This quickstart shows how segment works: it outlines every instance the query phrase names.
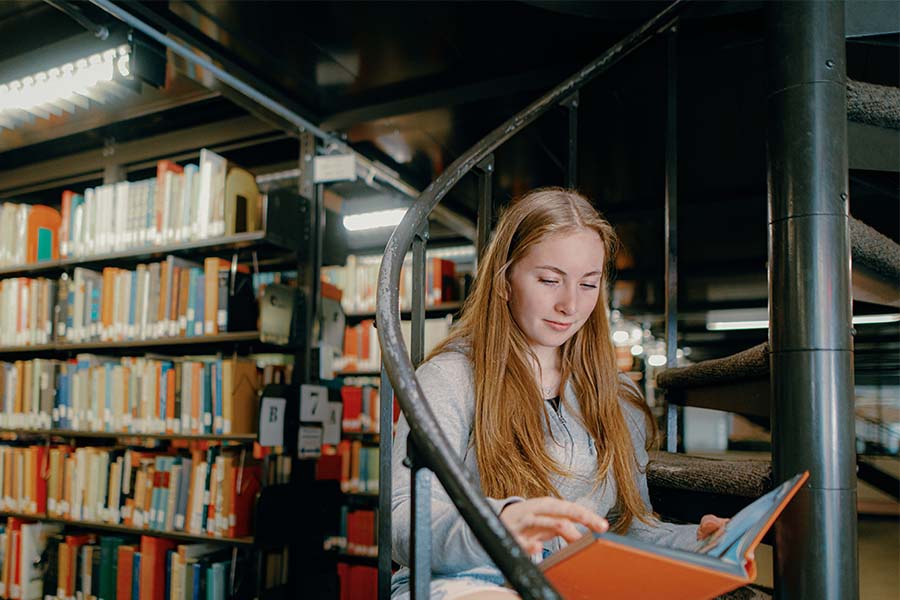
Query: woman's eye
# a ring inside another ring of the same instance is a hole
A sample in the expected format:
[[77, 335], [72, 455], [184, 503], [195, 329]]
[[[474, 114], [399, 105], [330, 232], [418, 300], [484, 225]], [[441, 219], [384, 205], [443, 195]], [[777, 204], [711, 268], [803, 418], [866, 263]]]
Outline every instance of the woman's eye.
[[556, 284], [559, 282], [557, 280], [547, 279], [540, 278], [539, 281], [541, 283], [551, 285]]
[[597, 289], [598, 286], [595, 284], [591, 284], [585, 283], [581, 286], [587, 289]]

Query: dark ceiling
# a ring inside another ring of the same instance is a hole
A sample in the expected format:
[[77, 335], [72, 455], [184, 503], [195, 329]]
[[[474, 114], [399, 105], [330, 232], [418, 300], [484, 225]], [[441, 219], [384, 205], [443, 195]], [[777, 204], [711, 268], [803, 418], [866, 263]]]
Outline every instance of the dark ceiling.
[[[184, 33], [225, 66], [247, 74], [292, 109], [323, 128], [343, 135], [357, 150], [389, 166], [420, 190], [483, 136], [641, 24], [666, 3], [650, 2], [237, 2], [183, 1], [119, 4], [158, 29]], [[765, 152], [766, 97], [765, 2], [700, 2], [690, 7], [678, 33], [679, 266], [685, 340], [703, 355], [723, 355], [765, 339], [765, 331], [713, 335], [704, 331], [701, 315], [710, 308], [757, 307], [766, 305], [766, 175]], [[634, 295], [623, 311], [658, 324], [663, 302], [663, 187], [667, 61], [665, 39], [648, 43], [582, 91], [579, 112], [579, 184], [616, 226], [625, 245], [618, 277], [635, 282]], [[298, 142], [278, 128], [279, 121], [170, 53], [167, 85], [89, 111], [37, 121], [17, 130], [0, 130], [0, 193], [27, 200], [55, 201], [64, 185], [94, 185], [100, 176], [96, 167], [56, 182], [3, 184], [3, 178], [35, 165], [101, 149], [113, 142], [126, 146], [154, 136], [227, 122], [238, 129], [231, 144], [220, 141], [222, 154], [260, 173], [297, 162]], [[500, 204], [533, 186], [562, 184], [566, 152], [566, 115], [562, 109], [548, 114], [496, 152], [495, 200]], [[0, 1], [0, 59], [19, 59], [55, 41], [85, 31], [72, 18], [48, 4], [34, 0]], [[856, 170], [851, 156], [851, 213], [893, 239], [900, 237], [899, 170]], [[894, 86], [900, 84], [900, 56], [897, 33], [847, 39], [847, 72], [852, 79]], [[898, 328], [894, 324], [864, 332], [875, 346], [870, 360], [898, 375]], [[475, 180], [466, 180], [444, 200], [448, 207], [475, 222]], [[148, 150], [129, 163], [129, 178], [147, 174], [158, 157]], [[114, 24], [113, 18], [91, 3], [76, 5], [95, 22]], [[453, 238], [454, 233], [435, 223], [432, 236]], [[261, 124], [249, 131], [241, 128], [248, 113]], [[886, 312], [881, 308], [858, 305], [857, 312]]]

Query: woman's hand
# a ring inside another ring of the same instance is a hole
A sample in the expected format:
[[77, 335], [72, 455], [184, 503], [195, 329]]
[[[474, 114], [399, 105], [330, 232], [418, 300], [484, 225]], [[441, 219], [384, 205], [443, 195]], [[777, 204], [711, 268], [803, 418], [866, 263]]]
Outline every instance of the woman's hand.
[[597, 514], [575, 503], [551, 497], [544, 497], [507, 504], [500, 514], [500, 519], [527, 553], [534, 554], [542, 550], [544, 541], [560, 536], [570, 544], [583, 536], [574, 525], [580, 524], [597, 533], [604, 533], [608, 528], [608, 522]]
[[703, 515], [697, 530], [697, 540], [707, 540], [703, 548], [708, 549], [714, 547], [719, 537], [724, 534], [725, 526], [730, 519], [721, 518], [711, 514]]

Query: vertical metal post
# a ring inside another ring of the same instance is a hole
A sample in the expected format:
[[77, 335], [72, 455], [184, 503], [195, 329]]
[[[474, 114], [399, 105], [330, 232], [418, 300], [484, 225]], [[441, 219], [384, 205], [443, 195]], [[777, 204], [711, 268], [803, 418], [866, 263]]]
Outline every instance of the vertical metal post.
[[[677, 263], [678, 250], [677, 239], [678, 211], [677, 98], [677, 26], [671, 28], [667, 33], [667, 55], [668, 59], [667, 82], [666, 155], [665, 188], [665, 239], [666, 255], [665, 278], [666, 295], [665, 302], [665, 329], [667, 368], [674, 368], [677, 364], [677, 348], [678, 286]], [[666, 449], [670, 452], [677, 452], [678, 428], [678, 407], [667, 400], [666, 409]]]
[[492, 179], [494, 168], [494, 155], [489, 155], [479, 163], [474, 170], [477, 178], [477, 188], [478, 210], [477, 215], [476, 265], [489, 241], [493, 225], [493, 216], [494, 210], [492, 183]]
[[[411, 487], [412, 516], [410, 545], [411, 565], [411, 600], [425, 600], [430, 599], [431, 570], [431, 472], [423, 462], [420, 454], [416, 452], [415, 442], [411, 434], [407, 440], [407, 456], [412, 478]], [[426, 279], [426, 246], [428, 235], [427, 221], [422, 230], [417, 233], [412, 244], [412, 288], [410, 360], [416, 368], [424, 358], [425, 287]]]
[[382, 364], [379, 394], [380, 399], [379, 432], [379, 465], [378, 538], [378, 600], [389, 600], [391, 595], [392, 555], [391, 485], [392, 479], [392, 471], [391, 464], [393, 435], [393, 390], [386, 370]]
[[313, 339], [313, 321], [317, 318], [319, 297], [321, 285], [319, 280], [321, 268], [325, 212], [324, 203], [324, 185], [314, 183], [313, 160], [316, 150], [314, 136], [309, 132], [300, 133], [300, 173], [298, 193], [309, 201], [310, 238], [300, 245], [303, 249], [297, 263], [299, 286], [303, 296], [303, 301], [305, 342], [295, 358], [295, 366], [292, 378], [294, 382], [307, 383], [312, 382], [312, 355], [316, 340]]
[[577, 186], [578, 138], [578, 115], [579, 93], [575, 92], [560, 103], [566, 109], [568, 118], [567, 153], [567, 166], [565, 184], [567, 188], [573, 189]]
[[812, 476], [775, 526], [775, 598], [858, 599], [858, 579], [853, 362], [848, 213], [848, 185], [844, 3], [797, 0], [769, 5], [769, 92], [767, 116], [770, 355], [774, 473], [777, 482], [808, 468]]

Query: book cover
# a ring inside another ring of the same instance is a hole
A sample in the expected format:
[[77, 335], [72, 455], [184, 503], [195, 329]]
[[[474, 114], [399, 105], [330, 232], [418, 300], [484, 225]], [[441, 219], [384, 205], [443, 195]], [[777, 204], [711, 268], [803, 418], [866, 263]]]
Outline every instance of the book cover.
[[756, 577], [756, 564], [749, 556], [788, 503], [810, 476], [805, 472], [789, 479], [745, 508], [733, 517], [713, 540], [699, 541], [695, 552], [665, 548], [623, 536], [610, 533], [587, 535], [543, 561], [539, 566], [552, 585], [568, 600], [587, 600], [599, 597], [607, 598], [695, 600], [713, 598], [754, 581]]

